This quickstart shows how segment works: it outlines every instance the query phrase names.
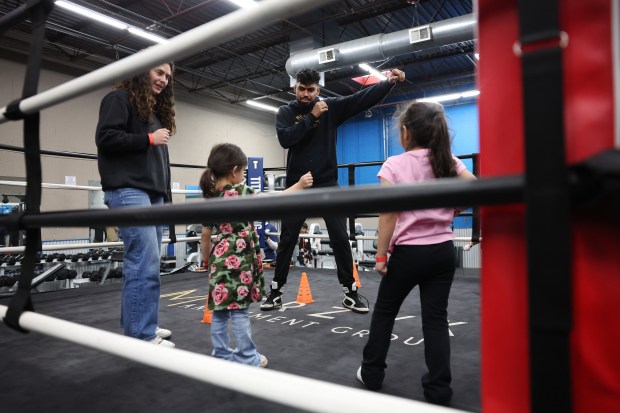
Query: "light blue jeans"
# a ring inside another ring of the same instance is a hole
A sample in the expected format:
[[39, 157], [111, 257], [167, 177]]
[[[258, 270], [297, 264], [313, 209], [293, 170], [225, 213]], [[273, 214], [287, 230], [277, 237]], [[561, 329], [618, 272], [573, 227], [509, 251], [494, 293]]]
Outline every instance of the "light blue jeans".
[[[251, 337], [251, 328], [248, 309], [244, 309], [226, 310], [214, 310], [212, 315], [211, 332], [211, 338], [213, 347], [212, 356], [249, 365], [258, 366], [261, 358]], [[232, 317], [232, 331], [235, 338], [237, 347], [233, 350], [229, 345], [230, 341], [228, 330], [228, 320]]]
[[[155, 330], [158, 324], [158, 313], [160, 293], [160, 266], [162, 231], [162, 226], [119, 227], [119, 232], [124, 244], [123, 273], [123, 285], [121, 307], [121, 326], [124, 330], [124, 335], [144, 340], [153, 340], [156, 336]], [[163, 195], [150, 194], [142, 190], [133, 188], [122, 188], [105, 192], [104, 202], [111, 209], [123, 207], [143, 207], [163, 204]]]

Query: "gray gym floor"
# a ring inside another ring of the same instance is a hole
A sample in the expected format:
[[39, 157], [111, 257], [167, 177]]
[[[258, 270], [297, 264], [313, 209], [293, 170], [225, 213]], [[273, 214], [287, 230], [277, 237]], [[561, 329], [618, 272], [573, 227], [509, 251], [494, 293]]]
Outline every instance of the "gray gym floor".
[[[0, 388], [0, 411], [8, 413], [75, 412], [143, 412], [167, 410], [178, 412], [294, 412], [298, 410], [141, 365], [124, 359], [34, 333], [20, 334], [0, 323], [0, 370], [3, 376]], [[354, 387], [361, 388], [355, 377], [371, 316], [356, 314], [341, 308], [342, 293], [334, 270], [295, 267], [291, 270], [284, 298], [284, 311], [261, 312], [257, 304], [251, 307], [253, 337], [260, 352], [268, 356], [270, 369]], [[475, 412], [480, 411], [480, 357], [479, 270], [458, 268], [452, 289], [449, 310], [452, 337], [453, 407]], [[162, 277], [160, 326], [174, 330], [172, 339], [179, 348], [202, 354], [210, 354], [209, 324], [202, 324], [204, 300], [207, 290], [205, 273], [187, 273]], [[404, 304], [396, 324], [382, 393], [423, 401], [420, 377], [425, 371], [418, 290], [414, 289]], [[33, 294], [33, 302], [36, 312], [121, 334], [118, 322], [121, 283], [117, 282], [109, 285]], [[362, 287], [361, 292], [373, 306], [380, 277], [373, 271], [361, 271], [360, 276]], [[302, 271], [307, 273], [314, 303], [302, 306], [295, 303]], [[269, 399], [278, 400], [278, 384], [274, 383]], [[264, 274], [268, 285], [274, 274], [268, 268]], [[0, 304], [8, 305], [10, 299], [1, 299]]]

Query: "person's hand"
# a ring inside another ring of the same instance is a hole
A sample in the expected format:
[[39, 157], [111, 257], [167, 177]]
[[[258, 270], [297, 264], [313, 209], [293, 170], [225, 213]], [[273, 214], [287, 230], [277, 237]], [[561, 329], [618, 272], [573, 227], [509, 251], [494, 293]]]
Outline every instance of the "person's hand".
[[321, 116], [322, 114], [328, 110], [328, 106], [326, 102], [324, 101], [320, 101], [315, 103], [311, 112], [313, 116], [317, 118]]
[[165, 145], [168, 143], [170, 136], [170, 132], [169, 130], [165, 128], [161, 128], [152, 133], [153, 139], [153, 145]]
[[405, 78], [405, 73], [402, 71], [398, 69], [392, 69], [391, 73], [388, 77], [388, 81], [390, 84], [394, 84], [398, 81], [400, 82], [404, 82]]
[[302, 176], [299, 180], [298, 182], [302, 189], [308, 188], [312, 186], [313, 184], [313, 177], [311, 172], [308, 172]]
[[376, 262], [375, 267], [375, 271], [376, 271], [382, 276], [386, 276], [387, 274], [387, 267], [386, 262]]

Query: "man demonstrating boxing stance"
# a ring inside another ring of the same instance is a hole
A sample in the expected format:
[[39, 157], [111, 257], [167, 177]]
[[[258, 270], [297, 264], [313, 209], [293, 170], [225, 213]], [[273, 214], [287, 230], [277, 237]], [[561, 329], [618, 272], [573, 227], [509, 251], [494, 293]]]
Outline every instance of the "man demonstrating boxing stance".
[[[336, 150], [337, 128], [348, 119], [380, 102], [391, 90], [396, 81], [404, 82], [405, 74], [397, 69], [393, 69], [388, 79], [346, 97], [319, 99], [319, 73], [311, 69], [301, 69], [296, 76], [297, 82], [295, 86], [296, 99], [285, 105], [280, 107], [276, 116], [276, 126], [278, 138], [282, 147], [288, 150], [286, 184], [287, 188], [296, 183], [302, 175], [310, 171], [314, 178], [314, 188], [338, 186], [338, 176]], [[338, 280], [342, 284], [344, 293], [343, 306], [357, 313], [368, 313], [368, 307], [360, 301], [353, 275], [353, 260], [347, 233], [345, 217], [337, 216], [324, 216], [336, 262]], [[282, 293], [281, 289], [287, 280], [291, 258], [298, 240], [299, 232], [306, 217], [295, 217], [282, 219], [280, 242], [277, 251], [275, 274], [268, 297], [261, 305], [261, 310], [268, 311], [282, 306]]]

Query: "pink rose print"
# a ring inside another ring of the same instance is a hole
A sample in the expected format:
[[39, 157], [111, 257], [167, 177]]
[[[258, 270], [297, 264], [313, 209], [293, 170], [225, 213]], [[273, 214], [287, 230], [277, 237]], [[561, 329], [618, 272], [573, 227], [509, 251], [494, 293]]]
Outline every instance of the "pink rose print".
[[226, 198], [238, 197], [238, 195], [237, 191], [233, 190], [226, 190], [223, 197]]
[[234, 302], [232, 303], [230, 303], [227, 307], [227, 309], [232, 310], [239, 309], [240, 307], [238, 303]]
[[215, 273], [217, 268], [215, 264], [212, 264], [210, 267], [210, 274], [214, 274]]
[[261, 255], [257, 255], [258, 263], [258, 271], [263, 271], [263, 266], [262, 257]]
[[242, 271], [240, 274], [240, 281], [244, 284], [250, 284], [252, 281], [253, 276], [251, 272], [247, 271]]
[[238, 233], [238, 235], [242, 238], [246, 238], [248, 235], [248, 230], [244, 230]]
[[252, 297], [253, 301], [259, 301], [263, 298], [262, 297], [261, 291], [255, 283], [252, 289]]
[[228, 269], [238, 269], [241, 263], [240, 259], [237, 256], [233, 255], [229, 255], [225, 260], [225, 264]]
[[237, 239], [236, 243], [237, 249], [238, 250], [242, 250], [246, 248], [246, 242], [242, 239]]
[[228, 291], [224, 283], [219, 283], [221, 284], [217, 284], [212, 293], [212, 296], [215, 304], [218, 305], [225, 301], [228, 297]]
[[244, 297], [248, 296], [249, 292], [250, 292], [247, 286], [242, 285], [237, 288], [237, 293], [239, 297]]
[[224, 224], [221, 224], [220, 227], [220, 232], [223, 234], [231, 234], [232, 232], [232, 226], [228, 223]]
[[214, 249], [214, 250], [213, 254], [217, 257], [221, 257], [225, 251], [226, 252], [228, 249], [228, 241], [224, 238]]
[[251, 240], [250, 243], [250, 248], [254, 249], [255, 248], [255, 244], [253, 240]]

